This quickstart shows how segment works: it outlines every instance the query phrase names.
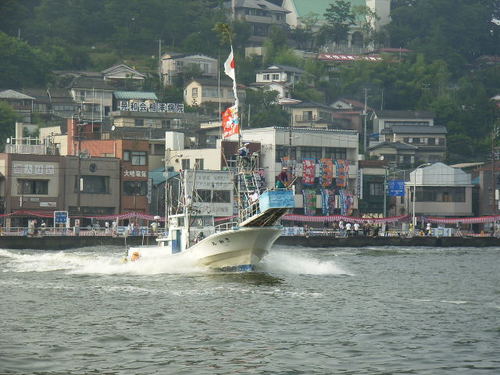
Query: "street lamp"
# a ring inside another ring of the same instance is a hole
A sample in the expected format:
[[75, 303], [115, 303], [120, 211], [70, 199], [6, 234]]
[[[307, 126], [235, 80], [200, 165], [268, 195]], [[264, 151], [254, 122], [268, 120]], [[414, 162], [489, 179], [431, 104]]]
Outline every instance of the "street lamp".
[[416, 198], [416, 184], [417, 170], [431, 165], [431, 163], [425, 163], [416, 167], [414, 171], [415, 172], [414, 176], [413, 187], [413, 198], [412, 207], [413, 205], [412, 214], [412, 218], [413, 230], [415, 233], [416, 225], [416, 216], [415, 212]]

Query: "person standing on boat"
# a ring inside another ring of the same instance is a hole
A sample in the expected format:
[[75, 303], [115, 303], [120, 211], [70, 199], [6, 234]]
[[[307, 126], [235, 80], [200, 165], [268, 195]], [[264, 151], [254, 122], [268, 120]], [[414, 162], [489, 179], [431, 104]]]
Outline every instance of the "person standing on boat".
[[287, 186], [288, 180], [288, 169], [287, 167], [283, 167], [281, 171], [278, 175], [277, 177], [279, 181], [281, 181], [283, 188]]

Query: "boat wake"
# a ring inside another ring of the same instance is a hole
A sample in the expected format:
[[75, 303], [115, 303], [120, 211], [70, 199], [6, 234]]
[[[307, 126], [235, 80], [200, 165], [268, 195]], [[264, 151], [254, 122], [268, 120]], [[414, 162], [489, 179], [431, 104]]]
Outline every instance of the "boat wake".
[[290, 251], [276, 250], [266, 256], [261, 264], [256, 269], [271, 273], [283, 273], [313, 275], [344, 275], [351, 276], [353, 275], [331, 260], [323, 261], [315, 258], [308, 254], [298, 253], [291, 253]]
[[103, 275], [124, 274], [143, 275], [196, 273], [203, 272], [206, 270], [195, 265], [194, 261], [186, 257], [179, 257], [175, 259], [168, 258], [144, 259], [134, 262], [124, 262], [123, 252], [118, 253], [116, 252], [103, 254], [93, 251], [51, 252], [20, 252], [8, 250], [0, 250], [0, 263], [4, 272], [53, 272], [57, 271], [69, 274], [99, 274]]
[[[86, 275], [84, 274], [110, 275], [117, 274], [146, 275], [169, 274], [188, 274], [213, 273], [213, 270], [197, 265], [196, 260], [187, 255], [176, 257], [141, 258], [137, 261], [130, 261], [124, 262], [123, 252], [99, 252], [92, 250], [47, 252], [41, 251], [20, 251], [0, 249], [0, 264], [3, 272], [63, 272], [67, 274]], [[256, 266], [255, 271], [273, 274], [278, 273], [312, 275], [353, 275], [331, 260], [322, 261], [307, 254], [298, 254], [283, 250], [276, 250], [265, 256], [262, 262]]]

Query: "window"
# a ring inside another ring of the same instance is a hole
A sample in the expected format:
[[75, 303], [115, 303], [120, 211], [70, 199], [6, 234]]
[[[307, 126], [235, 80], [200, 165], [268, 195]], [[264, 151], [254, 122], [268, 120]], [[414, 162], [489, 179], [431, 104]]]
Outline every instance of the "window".
[[445, 139], [443, 138], [439, 138], [438, 141], [439, 145], [444, 145], [445, 143]]
[[230, 196], [231, 198], [231, 191], [227, 190], [214, 190], [213, 193], [213, 202], [216, 203], [230, 203], [231, 201]]
[[195, 159], [195, 169], [202, 170], [204, 169], [204, 159]]
[[124, 181], [123, 184], [123, 191], [126, 196], [146, 196], [147, 194], [148, 186], [146, 181]]
[[431, 145], [435, 145], [436, 143], [436, 139], [434, 138], [428, 138], [428, 144]]
[[196, 190], [195, 201], [202, 202], [210, 202], [212, 201], [211, 196], [211, 190], [202, 189], [198, 189]]
[[214, 98], [218, 97], [218, 89], [215, 87], [205, 87], [202, 89], [202, 93], [203, 97], [208, 98]]
[[[91, 194], [106, 194], [110, 193], [109, 188], [109, 176], [93, 176], [88, 175], [84, 176], [80, 176], [81, 180], [80, 186], [81, 188], [81, 192]], [[75, 176], [75, 191], [78, 191], [78, 176]]]
[[124, 151], [123, 156], [123, 160], [126, 161], [130, 161], [130, 151]]
[[265, 81], [269, 81], [270, 79], [270, 74], [263, 74], [263, 80]]
[[272, 80], [275, 81], [279, 80], [280, 78], [280, 74], [278, 73], [273, 73], [272, 76]]
[[198, 96], [198, 88], [196, 87], [194, 88], [192, 88], [192, 96], [193, 98], [197, 98]]
[[182, 170], [186, 170], [190, 169], [190, 159], [182, 159]]
[[405, 143], [409, 143], [409, 139], [411, 138], [406, 137], [404, 138], [403, 139], [404, 144]]
[[320, 147], [302, 147], [301, 150], [302, 154], [302, 159], [312, 158], [316, 159], [320, 159], [322, 156], [322, 148]]
[[200, 189], [196, 191], [196, 197], [195, 201], [209, 203], [231, 203], [231, 191], [227, 190], [214, 190]]
[[[132, 165], [146, 165], [147, 163], [147, 153], [144, 151], [125, 151], [124, 154], [124, 160], [130, 160]], [[125, 154], [128, 153], [130, 154], [128, 155], [129, 159], [125, 159]]]
[[416, 201], [429, 202], [465, 202], [465, 187], [417, 187], [416, 196]]
[[345, 148], [330, 148], [330, 147], [325, 149], [325, 156], [326, 158], [330, 158], [334, 160], [346, 160], [347, 158], [347, 149]]
[[383, 196], [384, 194], [384, 188], [383, 183], [375, 183], [371, 182], [373, 183], [369, 183], [369, 195], [372, 196]]
[[284, 158], [288, 158], [290, 156], [291, 160], [295, 160], [295, 150], [292, 146], [291, 153], [291, 155], [289, 155], [290, 149], [288, 146], [276, 146], [276, 156], [275, 161], [279, 163], [280, 162], [282, 162]]
[[144, 126], [144, 120], [142, 119], [135, 119], [135, 125], [136, 127], [140, 127]]
[[31, 195], [48, 195], [48, 184], [49, 180], [39, 180], [17, 179], [18, 187], [18, 195], [24, 195], [22, 194]]
[[155, 155], [164, 155], [165, 153], [165, 145], [163, 144], [153, 144], [152, 147], [152, 154]]

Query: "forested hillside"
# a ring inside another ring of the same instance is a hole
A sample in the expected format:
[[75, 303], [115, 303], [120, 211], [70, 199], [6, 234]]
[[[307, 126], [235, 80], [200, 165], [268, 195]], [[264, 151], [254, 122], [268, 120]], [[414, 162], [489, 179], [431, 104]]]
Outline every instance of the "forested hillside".
[[[372, 64], [360, 62], [344, 66], [333, 76], [328, 76], [326, 68], [319, 63], [300, 59], [294, 56], [292, 48], [297, 46], [297, 33], [285, 34], [277, 30], [265, 44], [268, 53], [265, 59], [243, 59], [243, 47], [249, 35], [248, 27], [240, 21], [233, 26], [239, 63], [239, 81], [250, 84], [255, 70], [271, 62], [300, 66], [308, 72], [307, 81], [295, 88], [294, 95], [299, 98], [330, 103], [338, 97], [362, 98], [364, 89], [368, 88], [369, 104], [372, 108], [433, 110], [436, 114], [436, 123], [447, 126], [449, 134], [450, 161], [487, 159], [494, 124], [498, 122], [498, 112], [490, 98], [500, 93], [500, 66], [483, 56], [500, 56], [500, 0], [392, 0], [392, 21], [379, 37], [385, 40], [386, 47], [407, 48], [414, 52], [401, 61]], [[0, 88], [44, 87], [52, 84], [50, 71], [67, 69], [100, 70], [124, 61], [146, 72], [155, 72], [158, 64], [158, 48], [161, 42], [162, 51], [198, 52], [217, 57], [227, 55], [228, 46], [224, 44], [214, 27], [219, 22], [226, 22], [223, 0], [2, 0], [0, 6]], [[313, 32], [303, 30], [300, 38], [316, 38]], [[254, 98], [256, 107], [267, 105], [263, 98]], [[261, 122], [274, 119], [272, 113]], [[312, 42], [310, 48], [320, 48]]]

